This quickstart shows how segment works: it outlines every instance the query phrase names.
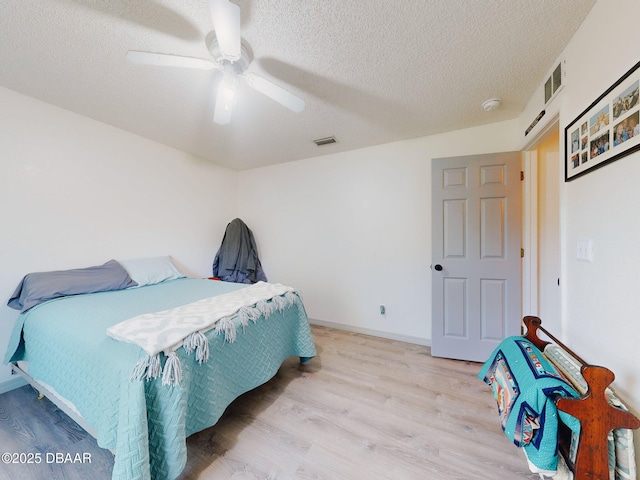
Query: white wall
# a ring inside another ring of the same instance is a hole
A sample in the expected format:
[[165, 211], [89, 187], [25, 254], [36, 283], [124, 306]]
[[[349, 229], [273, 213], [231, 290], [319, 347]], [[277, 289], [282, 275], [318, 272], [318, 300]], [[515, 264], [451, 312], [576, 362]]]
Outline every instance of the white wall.
[[[608, 367], [616, 373], [615, 386], [636, 408], [640, 408], [640, 351], [637, 344], [640, 337], [640, 295], [636, 292], [640, 273], [640, 253], [637, 248], [640, 237], [640, 216], [634, 212], [640, 201], [640, 153], [635, 153], [577, 179], [561, 184], [563, 310], [564, 338], [585, 360]], [[566, 61], [566, 85], [550, 109], [559, 111], [561, 132], [560, 155], [564, 162], [564, 127], [570, 123], [599, 96], [640, 60], [638, 56], [640, 35], [636, 20], [640, 15], [640, 4], [635, 0], [599, 0], [559, 58]], [[576, 245], [579, 238], [593, 240], [595, 255], [594, 264], [576, 260]], [[541, 89], [530, 102], [521, 119], [522, 131], [543, 107]]]
[[[481, 127], [384, 145], [241, 172], [239, 206], [240, 215], [255, 234], [264, 268], [269, 280], [293, 285], [302, 292], [309, 316], [318, 323], [335, 324], [343, 328], [429, 344], [431, 336], [431, 158], [515, 150], [517, 146], [516, 121], [491, 124]], [[379, 314], [379, 304], [386, 305], [386, 315]]]
[[[563, 299], [563, 339], [587, 361], [610, 368], [617, 375], [613, 386], [635, 414], [640, 416], [640, 350], [637, 343], [640, 338], [638, 280], [640, 276], [640, 253], [637, 248], [640, 237], [640, 216], [634, 212], [640, 201], [640, 153], [634, 153], [600, 169], [561, 185], [561, 231]], [[572, 39], [560, 58], [566, 60], [566, 85], [549, 110], [559, 112], [561, 130], [560, 155], [564, 161], [564, 128], [638, 61], [640, 34], [636, 20], [640, 15], [640, 4], [635, 0], [599, 0]], [[591, 239], [594, 246], [594, 264], [576, 260], [576, 244], [579, 239]], [[543, 107], [542, 90], [530, 101], [525, 113], [520, 117], [522, 131]], [[636, 466], [640, 471], [640, 430], [634, 433], [636, 449]]]
[[[0, 87], [0, 220], [0, 289], [2, 301], [0, 308], [0, 351], [3, 355], [18, 312], [5, 305], [21, 278], [29, 272], [82, 267], [104, 263], [112, 258], [120, 259], [169, 254], [191, 275], [208, 276], [227, 223], [237, 215], [237, 172], [214, 166], [205, 161]], [[10, 378], [8, 368], [1, 366], [0, 383]]]

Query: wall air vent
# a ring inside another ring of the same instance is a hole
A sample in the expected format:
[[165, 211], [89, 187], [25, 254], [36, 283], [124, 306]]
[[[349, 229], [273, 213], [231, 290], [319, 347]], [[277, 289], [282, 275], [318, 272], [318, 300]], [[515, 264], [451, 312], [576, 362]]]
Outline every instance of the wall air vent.
[[337, 141], [335, 137], [331, 136], [332, 137], [327, 137], [319, 139], [314, 140], [314, 142], [317, 146], [321, 146], [330, 144], [337, 143]]
[[545, 105], [549, 103], [551, 100], [563, 86], [563, 79], [565, 72], [563, 66], [564, 62], [560, 62], [550, 75], [546, 81], [544, 87], [545, 101]]

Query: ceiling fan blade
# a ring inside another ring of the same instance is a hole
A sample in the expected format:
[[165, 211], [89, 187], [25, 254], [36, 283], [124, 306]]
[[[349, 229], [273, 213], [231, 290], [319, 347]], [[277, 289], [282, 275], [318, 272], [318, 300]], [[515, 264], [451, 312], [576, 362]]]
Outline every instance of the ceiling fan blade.
[[128, 51], [125, 57], [128, 61], [135, 64], [189, 68], [207, 70], [213, 69], [216, 65], [212, 61], [204, 59], [166, 54], [136, 51]]
[[283, 88], [264, 78], [255, 74], [250, 73], [250, 74], [245, 75], [246, 82], [253, 88], [296, 113], [301, 112], [305, 107], [305, 101], [297, 96], [291, 93]]
[[228, 0], [209, 0], [209, 4], [216, 37], [222, 58], [233, 62], [239, 60], [241, 56], [240, 7]]

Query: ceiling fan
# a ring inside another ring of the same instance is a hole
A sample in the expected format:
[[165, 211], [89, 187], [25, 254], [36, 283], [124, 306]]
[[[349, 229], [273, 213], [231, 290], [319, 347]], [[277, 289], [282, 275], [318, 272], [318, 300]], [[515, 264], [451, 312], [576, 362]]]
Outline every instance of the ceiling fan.
[[253, 73], [244, 73], [253, 59], [247, 47], [242, 41], [240, 31], [240, 7], [228, 0], [209, 0], [209, 6], [213, 22], [215, 37], [208, 48], [214, 60], [167, 54], [138, 51], [130, 50], [126, 55], [127, 60], [135, 64], [189, 68], [206, 70], [217, 69], [223, 73], [222, 77], [218, 83], [213, 120], [216, 124], [224, 125], [229, 123], [235, 102], [239, 79], [243, 79], [251, 87], [298, 114], [305, 108], [305, 101], [297, 96], [263, 77]]

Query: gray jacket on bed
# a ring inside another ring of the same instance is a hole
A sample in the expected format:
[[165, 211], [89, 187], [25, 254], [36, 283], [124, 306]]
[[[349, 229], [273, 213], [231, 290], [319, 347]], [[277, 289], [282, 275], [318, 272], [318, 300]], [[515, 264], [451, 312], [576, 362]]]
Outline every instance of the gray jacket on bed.
[[240, 283], [255, 283], [259, 281], [267, 281], [259, 259], [255, 242], [252, 232], [241, 219], [237, 218], [228, 224], [220, 247], [216, 255], [213, 265], [213, 276], [225, 281]]

